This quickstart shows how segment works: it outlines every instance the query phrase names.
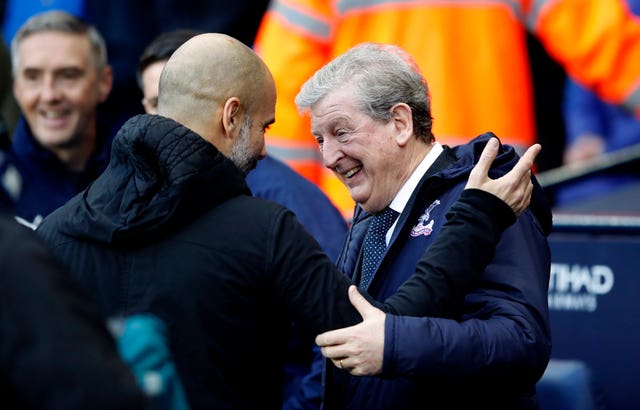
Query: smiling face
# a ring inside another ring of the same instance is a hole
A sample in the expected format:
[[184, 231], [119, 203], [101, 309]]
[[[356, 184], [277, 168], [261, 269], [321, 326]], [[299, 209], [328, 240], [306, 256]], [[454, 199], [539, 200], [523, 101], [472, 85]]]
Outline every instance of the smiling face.
[[357, 109], [356, 98], [353, 85], [342, 87], [328, 94], [312, 107], [309, 112], [312, 124], [312, 132], [319, 144], [325, 166], [333, 172], [349, 190], [352, 199], [369, 212], [379, 212], [391, 202], [407, 178], [407, 171], [403, 159], [403, 141], [407, 131], [399, 128], [393, 119], [387, 122], [377, 121]]
[[37, 141], [44, 147], [54, 152], [61, 148], [65, 149], [78, 145], [86, 144], [87, 138], [94, 144], [96, 132], [95, 126], [97, 105], [106, 99], [111, 88], [111, 71], [107, 66], [99, 72], [93, 64], [89, 38], [83, 35], [52, 31], [31, 34], [21, 42], [18, 49], [19, 58], [14, 77], [14, 95]]

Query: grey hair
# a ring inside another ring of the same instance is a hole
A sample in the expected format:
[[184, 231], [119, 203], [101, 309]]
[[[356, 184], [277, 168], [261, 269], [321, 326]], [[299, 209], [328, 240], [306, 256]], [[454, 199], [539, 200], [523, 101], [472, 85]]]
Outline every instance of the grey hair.
[[432, 120], [428, 86], [419, 68], [412, 57], [404, 50], [396, 46], [373, 43], [362, 43], [352, 48], [327, 64], [304, 83], [295, 99], [299, 112], [306, 112], [328, 94], [348, 84], [354, 84], [358, 105], [357, 109], [376, 120], [387, 122], [391, 119], [391, 108], [398, 103], [405, 103], [412, 109], [414, 133], [426, 142], [431, 142], [434, 138], [432, 131]]
[[104, 39], [95, 27], [86, 23], [80, 19], [66, 12], [57, 10], [53, 10], [37, 14], [29, 18], [20, 28], [15, 35], [11, 42], [12, 68], [15, 75], [19, 62], [19, 55], [18, 50], [21, 43], [28, 37], [33, 34], [52, 31], [66, 33], [87, 35], [90, 42], [92, 54], [92, 61], [96, 69], [100, 70], [107, 65], [107, 48]]

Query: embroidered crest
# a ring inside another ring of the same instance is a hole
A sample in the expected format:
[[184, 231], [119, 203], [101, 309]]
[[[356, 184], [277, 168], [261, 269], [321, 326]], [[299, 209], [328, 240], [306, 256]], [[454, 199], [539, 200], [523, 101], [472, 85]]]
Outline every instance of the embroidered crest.
[[431, 234], [433, 230], [434, 221], [433, 219], [429, 221], [431, 211], [442, 202], [435, 200], [425, 211], [419, 218], [417, 223], [412, 229], [410, 233], [410, 237], [417, 237], [422, 235], [427, 236]]

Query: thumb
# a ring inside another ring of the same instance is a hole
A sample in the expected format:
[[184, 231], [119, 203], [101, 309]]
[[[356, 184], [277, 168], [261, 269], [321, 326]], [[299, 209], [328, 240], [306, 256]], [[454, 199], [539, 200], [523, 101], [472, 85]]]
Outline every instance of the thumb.
[[490, 168], [493, 161], [496, 157], [498, 152], [499, 143], [496, 137], [492, 137], [487, 143], [483, 150], [477, 163], [472, 170], [469, 179], [474, 179], [474, 182], [478, 178], [481, 181], [488, 177], [488, 173]]
[[372, 312], [378, 310], [366, 300], [360, 293], [357, 287], [353, 285], [351, 285], [348, 290], [348, 294], [350, 302], [356, 309], [364, 319]]

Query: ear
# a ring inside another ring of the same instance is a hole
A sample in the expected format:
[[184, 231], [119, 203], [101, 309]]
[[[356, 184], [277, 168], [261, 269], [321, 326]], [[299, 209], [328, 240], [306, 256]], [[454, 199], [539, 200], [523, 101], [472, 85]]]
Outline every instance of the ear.
[[104, 102], [107, 98], [112, 90], [113, 82], [113, 71], [110, 66], [106, 66], [100, 74], [99, 85], [99, 101]]
[[228, 138], [234, 139], [238, 132], [241, 124], [242, 108], [240, 101], [237, 97], [231, 97], [224, 102], [222, 113], [222, 124], [225, 137]]
[[405, 103], [396, 103], [391, 109], [391, 118], [390, 123], [393, 127], [396, 143], [400, 146], [404, 146], [414, 137], [413, 132], [413, 117], [411, 108]]

